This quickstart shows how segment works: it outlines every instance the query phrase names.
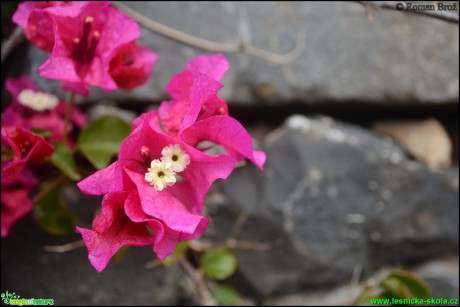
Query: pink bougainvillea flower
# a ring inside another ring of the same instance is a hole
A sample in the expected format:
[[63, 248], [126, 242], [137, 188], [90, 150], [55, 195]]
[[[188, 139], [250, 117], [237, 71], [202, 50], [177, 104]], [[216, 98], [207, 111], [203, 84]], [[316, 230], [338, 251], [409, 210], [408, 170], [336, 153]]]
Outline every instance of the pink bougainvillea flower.
[[77, 227], [77, 232], [82, 234], [82, 236], [88, 249], [88, 257], [90, 262], [99, 273], [105, 268], [113, 255], [122, 247], [126, 245], [137, 246], [153, 245], [158, 258], [163, 259], [174, 252], [177, 243], [194, 239], [202, 235], [207, 225], [207, 222], [202, 224], [198, 230], [192, 235], [174, 231], [168, 228], [165, 224], [158, 220], [150, 217], [143, 212], [137, 191], [127, 191], [123, 192], [112, 192], [105, 195], [102, 204], [102, 208], [100, 212], [93, 221], [92, 230]]
[[[136, 76], [137, 80], [135, 83], [139, 84], [140, 80], [145, 77], [148, 66], [153, 66], [151, 54], [141, 48], [129, 47], [140, 35], [139, 27], [135, 21], [123, 13], [109, 6], [111, 2], [83, 2], [77, 5], [65, 6], [52, 6], [42, 10], [52, 18], [54, 29], [54, 44], [51, 56], [38, 70], [40, 75], [47, 78], [63, 80], [62, 88], [87, 96], [89, 85], [96, 86], [108, 91], [117, 89], [117, 82], [110, 74], [112, 60], [119, 52], [121, 48], [127, 47], [122, 54], [126, 54], [126, 62], [113, 66], [115, 77], [123, 86], [133, 86], [134, 82], [128, 85], [122, 74], [125, 72]], [[146, 65], [141, 73], [138, 65]], [[134, 62], [130, 62], [129, 55]], [[132, 72], [137, 68], [138, 72]]]
[[[165, 134], [160, 130], [157, 112], [151, 111], [137, 119], [132, 132], [122, 143], [118, 161], [78, 183], [79, 188], [86, 194], [98, 195], [116, 192], [129, 191], [133, 192], [137, 195], [139, 204], [137, 213], [129, 218], [133, 221], [154, 223], [150, 226], [155, 234], [155, 245], [154, 250], [158, 257], [162, 259], [174, 252], [176, 243], [200, 237], [208, 225], [208, 219], [200, 215], [203, 206], [204, 198], [212, 183], [217, 179], [226, 179], [233, 169], [235, 159], [227, 155], [210, 156], [190, 146], [183, 142]], [[176, 181], [174, 169], [179, 173], [181, 180]]]
[[2, 173], [6, 174], [12, 180], [17, 179], [28, 162], [42, 162], [46, 157], [51, 156], [54, 152], [54, 147], [41, 136], [18, 126], [2, 126], [2, 154], [5, 148], [10, 148], [12, 157], [12, 160], [5, 163], [4, 168], [2, 165]]
[[221, 116], [213, 116], [204, 120], [199, 121], [183, 132], [181, 136], [182, 140], [195, 148], [201, 141], [210, 141], [220, 145], [233, 157], [238, 161], [241, 161], [248, 158], [262, 170], [267, 155], [261, 151], [253, 151], [252, 139], [243, 126], [236, 120], [226, 115]]
[[[14, 125], [29, 129], [43, 129], [49, 131], [50, 135], [45, 138], [52, 142], [62, 139], [62, 135], [64, 128], [67, 109], [67, 103], [63, 102], [59, 102], [58, 98], [50, 94], [45, 93], [38, 88], [30, 77], [26, 76], [22, 76], [18, 78], [10, 78], [6, 79], [5, 86], [12, 96], [13, 100], [12, 104], [6, 108], [2, 116], [2, 121], [3, 125]], [[82, 128], [86, 122], [86, 117], [78, 108], [74, 108], [71, 115], [71, 123], [68, 128], [68, 134], [74, 128], [72, 124], [73, 122], [78, 128]]]
[[[32, 202], [28, 196], [29, 192], [38, 184], [38, 180], [32, 171], [26, 167], [22, 171], [16, 180], [12, 180], [8, 175], [2, 172], [1, 185], [1, 237], [6, 237], [8, 234], [11, 227], [15, 223], [26, 214], [32, 210], [33, 206]], [[2, 162], [2, 170], [4, 167], [6, 163]]]
[[219, 81], [230, 66], [224, 56], [220, 54], [207, 56], [203, 55], [199, 56], [188, 64], [184, 71], [176, 75], [167, 86], [166, 90], [172, 97], [172, 101], [165, 101], [160, 105], [159, 114], [163, 129], [169, 134], [174, 136], [181, 133], [185, 129], [192, 125], [199, 118], [206, 118], [215, 114], [221, 115], [228, 114], [227, 106], [225, 102], [217, 97], [217, 93], [223, 86]]
[[[137, 190], [140, 196], [143, 209], [146, 214], [161, 220], [170, 228], [187, 233], [192, 233], [203, 218], [198, 215], [201, 211], [205, 195], [213, 182], [217, 179], [226, 179], [233, 169], [235, 161], [232, 157], [223, 154], [215, 156], [208, 155], [190, 146], [183, 142], [161, 132], [159, 128], [157, 114], [154, 110], [142, 115], [132, 133], [122, 142], [118, 161], [78, 183], [79, 188], [86, 194], [95, 195], [105, 194], [114, 191]], [[165, 148], [176, 145], [182, 147], [183, 154], [188, 156], [188, 164], [179, 174], [184, 180], [158, 190], [146, 178], [146, 174], [152, 166], [152, 162], [162, 159]]]
[[253, 151], [252, 139], [242, 125], [234, 119], [228, 116], [228, 109], [225, 101], [217, 97], [217, 92], [223, 87], [219, 82], [230, 65], [222, 54], [207, 55], [201, 55], [189, 63], [183, 72], [175, 76], [166, 88], [172, 97], [172, 101], [162, 103], [159, 109], [160, 118], [163, 129], [170, 134], [176, 136], [195, 148], [202, 141], [211, 141], [221, 146], [232, 156], [239, 161], [248, 158], [262, 170], [266, 157], [265, 152]]
[[158, 56], [146, 48], [138, 45], [134, 42], [126, 45], [119, 49], [117, 53], [110, 63], [110, 74], [118, 87], [128, 90], [130, 90], [143, 84], [147, 81], [149, 76], [158, 57]]
[[43, 2], [29, 1], [19, 5], [12, 20], [22, 28], [27, 38], [34, 44], [43, 50], [52, 52], [51, 57], [38, 69], [40, 76], [64, 81], [61, 86], [65, 89], [87, 96], [89, 85], [100, 87], [105, 90], [114, 90], [118, 87], [125, 89], [132, 89], [146, 82], [156, 60], [157, 56], [149, 50], [135, 44], [135, 40], [140, 36], [140, 31], [136, 22], [123, 13], [109, 6], [111, 1], [59, 1]]

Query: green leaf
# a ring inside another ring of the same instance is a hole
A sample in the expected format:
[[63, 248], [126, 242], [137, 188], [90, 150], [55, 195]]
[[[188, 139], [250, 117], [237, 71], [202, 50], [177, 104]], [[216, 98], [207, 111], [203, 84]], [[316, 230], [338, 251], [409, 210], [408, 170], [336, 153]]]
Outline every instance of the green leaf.
[[111, 160], [112, 156], [118, 153], [120, 148], [121, 142], [130, 134], [130, 125], [118, 117], [117, 116], [108, 115], [99, 118], [89, 123], [81, 132], [77, 141], [77, 146], [91, 163], [98, 169], [101, 169], [109, 165]]
[[422, 299], [427, 299], [431, 297], [431, 291], [429, 286], [425, 282], [415, 275], [406, 271], [391, 271], [385, 278], [380, 281], [380, 283], [372, 287], [365, 289], [356, 302], [356, 305], [370, 305], [373, 299], [390, 299], [388, 300], [396, 299], [401, 300], [415, 298]]
[[[62, 190], [63, 184], [61, 184], [51, 191], [38, 202], [34, 205], [34, 216], [38, 224], [46, 231], [54, 235], [68, 235], [74, 233], [75, 230], [76, 218], [75, 214], [68, 208], [62, 196]], [[47, 187], [48, 183], [43, 184], [39, 190], [43, 190]]]
[[166, 258], [163, 262], [163, 264], [167, 267], [171, 266], [178, 258], [180, 256], [184, 254], [185, 254], [188, 249], [188, 242], [181, 242], [177, 244], [175, 252]]
[[81, 179], [81, 175], [78, 173], [74, 158], [73, 159], [73, 154], [67, 144], [59, 142], [54, 143], [55, 151], [51, 158], [51, 160], [56, 167], [61, 171], [68, 177], [73, 180], [77, 180]]
[[52, 132], [48, 130], [35, 128], [31, 128], [30, 130], [34, 133], [38, 134], [44, 137], [45, 138], [50, 137], [52, 134]]
[[390, 298], [396, 298], [407, 299], [412, 297], [411, 294], [405, 284], [396, 278], [388, 277], [381, 281], [381, 286], [388, 292], [383, 295]]
[[205, 275], [208, 277], [220, 280], [227, 278], [233, 274], [236, 271], [237, 263], [236, 259], [232, 252], [228, 249], [221, 249], [217, 250], [212, 250], [204, 253], [204, 254], [201, 258], [201, 266]]
[[229, 286], [219, 286], [213, 293], [213, 297], [216, 302], [221, 306], [239, 306], [241, 302], [238, 292], [231, 287]]
[[415, 275], [409, 272], [405, 271], [394, 271], [389, 274], [389, 278], [398, 279], [408, 290], [411, 293], [412, 297], [419, 298], [427, 299], [431, 297], [431, 291], [429, 285], [421, 279]]

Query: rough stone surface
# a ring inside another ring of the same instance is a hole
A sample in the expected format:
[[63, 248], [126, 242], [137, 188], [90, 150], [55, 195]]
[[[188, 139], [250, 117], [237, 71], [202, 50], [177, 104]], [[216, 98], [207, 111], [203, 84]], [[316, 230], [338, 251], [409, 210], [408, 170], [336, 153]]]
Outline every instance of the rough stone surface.
[[[117, 263], [113, 260], [102, 273], [97, 273], [88, 261], [86, 248], [81, 248], [61, 254], [44, 252], [43, 245], [58, 245], [76, 241], [82, 237], [76, 234], [70, 237], [61, 238], [49, 235], [40, 230], [30, 215], [15, 225], [7, 238], [2, 238], [1, 247], [1, 292], [15, 292], [23, 298], [47, 298], [54, 299], [55, 305], [177, 305], [180, 299], [174, 274], [162, 267], [151, 270], [146, 270], [143, 265], [155, 257], [150, 247], [128, 249], [121, 262]], [[95, 210], [101, 199], [94, 197], [89, 200], [74, 188], [66, 189], [65, 195], [73, 197], [71, 204], [78, 213], [80, 227], [89, 227]]]
[[251, 214], [239, 238], [248, 241], [266, 242], [281, 240], [279, 245], [268, 251], [237, 251], [240, 279], [247, 284], [242, 291], [252, 291], [262, 296], [292, 291], [304, 287], [328, 286], [350, 281], [354, 272], [362, 271], [363, 277], [384, 266], [422, 261], [443, 254], [458, 251], [458, 210], [458, 168], [443, 172], [430, 170], [418, 162], [408, 160], [401, 148], [389, 140], [353, 126], [336, 122], [329, 118], [313, 119], [298, 115], [289, 118], [284, 126], [268, 135], [265, 146], [268, 158], [264, 173], [250, 166], [235, 171], [229, 179], [222, 184], [223, 194], [208, 200], [215, 206], [210, 206], [211, 223], [207, 235], [222, 239], [230, 229], [240, 210], [246, 210]]
[[458, 280], [459, 274], [459, 260], [458, 256], [451, 256], [431, 260], [415, 268], [388, 267], [378, 271], [367, 279], [357, 283], [358, 279], [333, 289], [313, 290], [300, 292], [293, 294], [268, 298], [263, 301], [263, 305], [272, 306], [354, 306], [356, 301], [367, 287], [376, 285], [393, 270], [406, 270], [412, 272], [429, 284], [431, 292], [431, 297], [449, 299], [458, 298], [459, 294]]
[[453, 257], [447, 257], [431, 261], [424, 264], [413, 270], [413, 272], [423, 279], [429, 284], [432, 291], [432, 296], [435, 298], [444, 298], [448, 299], [455, 298], [459, 299], [459, 260], [458, 255]]
[[315, 291], [292, 294], [286, 296], [269, 298], [263, 302], [263, 306], [352, 306], [360, 294], [363, 290], [362, 285], [352, 285], [348, 284], [341, 287], [327, 291]]
[[[290, 63], [281, 65], [270, 63], [261, 58], [244, 54], [226, 54], [232, 67], [223, 80], [225, 86], [221, 96], [231, 102], [246, 105], [282, 105], [289, 102], [296, 101], [307, 104], [354, 101], [387, 104], [402, 103], [406, 104], [456, 102], [459, 94], [459, 25], [423, 16], [388, 10], [373, 10], [373, 22], [368, 21], [363, 6], [358, 3], [284, 2], [146, 2], [135, 1], [127, 4], [133, 9], [165, 25], [201, 38], [224, 43], [237, 43], [246, 42], [275, 53], [284, 54], [295, 48], [300, 34], [305, 44], [300, 56]], [[192, 47], [164, 37], [143, 28], [139, 43], [147, 46], [160, 55], [148, 84], [132, 92], [106, 93], [96, 89], [90, 95], [91, 99], [141, 100], [146, 102], [159, 101], [165, 98], [164, 88], [172, 76], [183, 69], [187, 62], [199, 54], [210, 52]], [[13, 74], [26, 73], [37, 77], [36, 70], [49, 56], [34, 47], [29, 48], [14, 68]], [[37, 78], [38, 83], [47, 90], [56, 91], [59, 82]]]
[[374, 130], [387, 135], [391, 137], [404, 147], [408, 152], [419, 160], [424, 162], [431, 167], [449, 167], [452, 162], [452, 143], [446, 130], [439, 121], [433, 118], [424, 120], [402, 121], [381, 121], [374, 124]]

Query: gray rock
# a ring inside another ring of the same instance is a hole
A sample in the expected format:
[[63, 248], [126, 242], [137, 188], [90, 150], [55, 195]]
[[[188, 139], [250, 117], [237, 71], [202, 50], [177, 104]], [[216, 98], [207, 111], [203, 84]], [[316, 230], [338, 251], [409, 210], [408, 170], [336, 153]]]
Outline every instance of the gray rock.
[[459, 260], [458, 255], [453, 257], [445, 257], [433, 260], [423, 264], [412, 271], [429, 284], [432, 292], [432, 297], [450, 299], [459, 297]]
[[329, 286], [351, 281], [353, 275], [362, 272], [363, 277], [384, 266], [418, 262], [443, 254], [458, 251], [458, 210], [458, 169], [443, 172], [430, 170], [418, 162], [408, 160], [403, 151], [391, 141], [357, 127], [333, 121], [329, 118], [313, 119], [298, 115], [289, 118], [284, 126], [267, 135], [265, 147], [268, 159], [263, 173], [251, 165], [237, 170], [222, 185], [223, 194], [210, 207], [211, 222], [208, 235], [222, 240], [230, 229], [238, 213], [242, 210], [248, 210], [250, 216], [240, 236], [241, 240], [261, 242], [268, 242], [280, 239], [282, 244], [268, 251], [236, 251], [239, 263], [239, 278], [249, 284], [244, 290], [253, 291], [261, 296], [287, 292], [306, 287]]
[[[231, 64], [231, 69], [223, 80], [225, 87], [220, 95], [233, 103], [248, 105], [281, 105], [295, 101], [310, 104], [354, 101], [385, 104], [401, 103], [405, 104], [457, 102], [459, 93], [459, 26], [429, 17], [389, 10], [373, 10], [373, 23], [367, 20], [363, 6], [358, 3], [284, 2], [145, 2], [135, 1], [127, 3], [129, 7], [162, 24], [204, 39], [225, 43], [246, 43], [279, 54], [287, 53], [296, 47], [299, 34], [306, 46], [298, 58], [289, 63], [281, 65], [271, 63], [261, 58], [245, 54], [226, 54]], [[106, 93], [97, 89], [92, 90], [90, 99], [103, 99], [153, 101], [160, 101], [165, 98], [164, 88], [173, 75], [181, 71], [188, 61], [200, 54], [211, 52], [185, 45], [143, 28], [139, 43], [147, 46], [160, 55], [148, 84], [131, 92], [118, 91], [113, 93]], [[36, 70], [49, 56], [34, 47], [28, 49], [26, 56], [19, 59], [22, 70], [15, 65], [13, 75], [21, 71], [33, 75], [41, 86], [50, 91], [58, 91], [58, 82], [37, 77]]]
[[459, 268], [458, 256], [451, 256], [430, 260], [414, 268], [388, 267], [383, 268], [374, 273], [367, 279], [360, 282], [358, 278], [351, 282], [332, 289], [317, 289], [302, 291], [296, 293], [274, 297], [270, 297], [263, 300], [263, 305], [270, 306], [335, 306], [339, 305], [354, 306], [358, 298], [370, 287], [375, 287], [394, 270], [400, 271], [402, 269], [410, 271], [427, 283], [431, 291], [431, 297], [438, 299], [442, 298], [449, 300], [453, 298], [458, 298], [459, 294], [458, 286]]
[[[133, 247], [128, 249], [121, 262], [117, 263], [113, 259], [102, 273], [97, 273], [88, 261], [86, 247], [60, 254], [45, 252], [42, 246], [64, 244], [78, 240], [82, 236], [76, 235], [62, 238], [49, 235], [40, 230], [30, 215], [23, 219], [13, 226], [8, 237], [1, 240], [1, 259], [2, 263], [1, 278], [1, 292], [14, 292], [24, 298], [45, 298], [54, 299], [55, 305], [177, 305], [180, 298], [175, 274], [163, 267], [150, 270], [144, 269], [144, 264], [153, 259], [154, 254], [150, 247], [141, 248]], [[70, 204], [78, 213], [78, 217], [82, 219], [78, 222], [78, 226], [89, 227], [95, 210], [100, 202], [101, 198], [84, 196], [74, 187], [68, 187], [65, 191], [66, 198], [74, 197]]]

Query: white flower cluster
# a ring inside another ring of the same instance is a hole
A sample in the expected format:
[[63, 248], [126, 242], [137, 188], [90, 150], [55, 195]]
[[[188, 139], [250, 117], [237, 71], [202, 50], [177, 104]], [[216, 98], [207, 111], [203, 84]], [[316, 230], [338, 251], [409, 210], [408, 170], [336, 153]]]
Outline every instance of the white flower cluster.
[[180, 145], [176, 144], [167, 146], [162, 149], [162, 155], [161, 160], [157, 159], [151, 161], [150, 167], [145, 175], [145, 180], [158, 191], [162, 191], [164, 189], [168, 186], [172, 186], [176, 183], [176, 179], [175, 174], [184, 171], [190, 162], [190, 158], [188, 154], [182, 149]]
[[42, 92], [36, 92], [30, 89], [26, 89], [19, 92], [18, 99], [19, 103], [32, 109], [39, 112], [53, 109], [59, 104], [59, 100], [56, 96]]

